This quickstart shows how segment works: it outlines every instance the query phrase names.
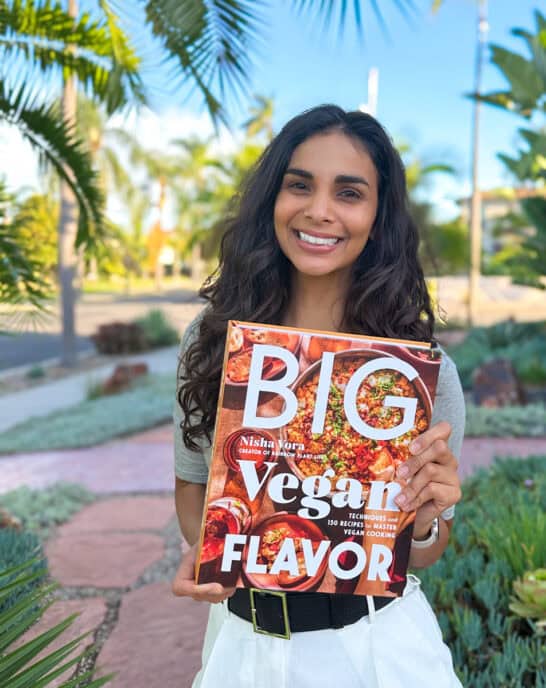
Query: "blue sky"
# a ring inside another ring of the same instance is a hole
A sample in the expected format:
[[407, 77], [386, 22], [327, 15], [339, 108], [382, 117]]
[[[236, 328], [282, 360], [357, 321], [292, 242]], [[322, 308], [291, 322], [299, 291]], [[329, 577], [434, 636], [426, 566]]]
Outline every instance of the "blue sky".
[[[455, 213], [453, 200], [469, 192], [472, 103], [463, 95], [472, 90], [476, 20], [476, 0], [445, 0], [437, 14], [430, 13], [431, 0], [413, 0], [420, 13], [409, 23], [396, 9], [395, 0], [378, 0], [391, 37], [385, 36], [371, 10], [364, 14], [365, 42], [360, 42], [350, 26], [342, 40], [321, 30], [316, 23], [295, 14], [288, 0], [276, 0], [269, 14], [271, 25], [253, 66], [251, 90], [275, 98], [274, 126], [277, 130], [286, 120], [306, 108], [324, 102], [333, 102], [352, 110], [367, 100], [367, 75], [370, 67], [379, 69], [378, 117], [395, 139], [404, 139], [420, 155], [430, 161], [450, 162], [459, 172], [455, 179], [437, 177], [428, 193], [438, 206], [440, 215], [449, 216]], [[195, 132], [203, 135], [210, 131], [210, 125], [197, 96], [184, 100], [181, 92], [155, 99], [155, 113], [144, 113], [140, 119], [125, 123], [150, 147], [163, 147], [168, 138]], [[481, 120], [481, 146], [480, 181], [483, 189], [510, 183], [495, 153], [502, 151], [509, 152], [515, 145], [517, 128], [524, 123], [516, 116], [483, 106]], [[515, 25], [534, 30], [533, 10], [542, 5], [538, 0], [489, 0], [489, 41], [526, 53], [524, 43], [509, 34]], [[22, 146], [15, 133], [0, 127], [0, 174], [6, 174], [11, 187], [35, 183], [36, 167], [31, 154]], [[483, 82], [485, 90], [503, 88], [505, 83], [497, 69], [489, 63], [487, 51]], [[232, 105], [229, 110], [234, 125], [244, 121], [247, 112]]]
[[[318, 31], [316, 26], [307, 26], [290, 11], [286, 2], [279, 2], [274, 16], [266, 58], [256, 65], [254, 81], [257, 91], [274, 95], [276, 104], [275, 124], [277, 128], [286, 120], [306, 108], [327, 100], [353, 109], [367, 100], [367, 73], [371, 66], [379, 69], [378, 117], [395, 139], [404, 139], [427, 159], [452, 162], [460, 174], [453, 182], [437, 177], [432, 193], [436, 199], [456, 197], [469, 190], [472, 102], [463, 95], [473, 90], [476, 25], [476, 2], [472, 0], [445, 0], [440, 10], [433, 15], [430, 11], [431, 0], [420, 0], [415, 3], [422, 13], [410, 25], [395, 8], [394, 0], [380, 0], [390, 37], [384, 35], [371, 11], [364, 16], [366, 34], [364, 46], [352, 35], [341, 41]], [[515, 116], [489, 107], [482, 107], [480, 182], [484, 189], [506, 183], [508, 178], [496, 156], [499, 151], [510, 151], [516, 140], [516, 129], [524, 122]], [[525, 43], [509, 34], [514, 26], [534, 29], [533, 10], [543, 4], [535, 0], [489, 0], [489, 40], [515, 50], [525, 52]], [[490, 62], [488, 49], [483, 75], [484, 90], [506, 87], [501, 74]]]

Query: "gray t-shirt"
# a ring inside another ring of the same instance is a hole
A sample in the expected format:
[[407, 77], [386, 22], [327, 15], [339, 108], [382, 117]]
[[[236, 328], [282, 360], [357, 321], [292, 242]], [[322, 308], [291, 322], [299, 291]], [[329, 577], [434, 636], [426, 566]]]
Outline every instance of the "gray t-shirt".
[[[464, 398], [460, 381], [454, 362], [446, 353], [442, 351], [442, 356], [431, 425], [445, 420], [452, 426], [452, 432], [448, 442], [449, 447], [456, 458], [460, 460], [464, 432], [465, 418]], [[211, 460], [211, 445], [205, 440], [199, 440], [200, 451], [193, 451], [187, 448], [183, 442], [181, 426], [182, 414], [179, 403], [176, 399], [173, 416], [175, 435], [175, 475], [181, 479], [189, 482], [206, 484]], [[180, 356], [196, 337], [201, 315], [198, 315], [187, 328], [181, 341]]]

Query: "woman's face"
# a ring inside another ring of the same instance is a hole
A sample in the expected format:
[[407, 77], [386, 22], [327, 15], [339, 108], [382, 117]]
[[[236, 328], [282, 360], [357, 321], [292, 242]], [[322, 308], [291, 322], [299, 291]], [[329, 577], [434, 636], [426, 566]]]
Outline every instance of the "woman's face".
[[348, 273], [367, 243], [376, 217], [378, 202], [378, 183], [377, 172], [370, 156], [361, 145], [341, 132], [335, 131], [324, 134], [314, 135], [298, 146], [294, 151], [284, 176], [274, 209], [274, 221], [276, 237], [283, 252], [298, 272], [304, 275], [316, 277], [337, 274]]

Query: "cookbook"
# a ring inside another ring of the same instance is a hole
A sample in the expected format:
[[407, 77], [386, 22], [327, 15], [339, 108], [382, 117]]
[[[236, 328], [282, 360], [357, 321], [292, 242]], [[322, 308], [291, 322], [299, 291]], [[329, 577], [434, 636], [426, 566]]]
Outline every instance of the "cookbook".
[[429, 427], [440, 363], [439, 352], [428, 343], [306, 330], [236, 321], [229, 323], [196, 572], [197, 583], [219, 582], [223, 585], [285, 591], [310, 591], [345, 594], [400, 596], [404, 590], [415, 512], [402, 512], [393, 501], [405, 483], [396, 476], [397, 469], [409, 456], [409, 443]]

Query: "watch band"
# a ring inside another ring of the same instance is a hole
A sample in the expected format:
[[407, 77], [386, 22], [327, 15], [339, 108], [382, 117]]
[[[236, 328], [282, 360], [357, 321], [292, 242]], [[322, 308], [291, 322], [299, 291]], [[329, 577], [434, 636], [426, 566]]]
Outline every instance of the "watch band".
[[453, 505], [445, 509], [441, 514], [441, 516], [443, 520], [451, 520], [454, 518], [455, 512], [455, 505]]
[[438, 542], [439, 538], [439, 519], [437, 516], [432, 522], [429, 536], [424, 540], [417, 540], [412, 538], [412, 548], [419, 549], [425, 549], [429, 547]]

